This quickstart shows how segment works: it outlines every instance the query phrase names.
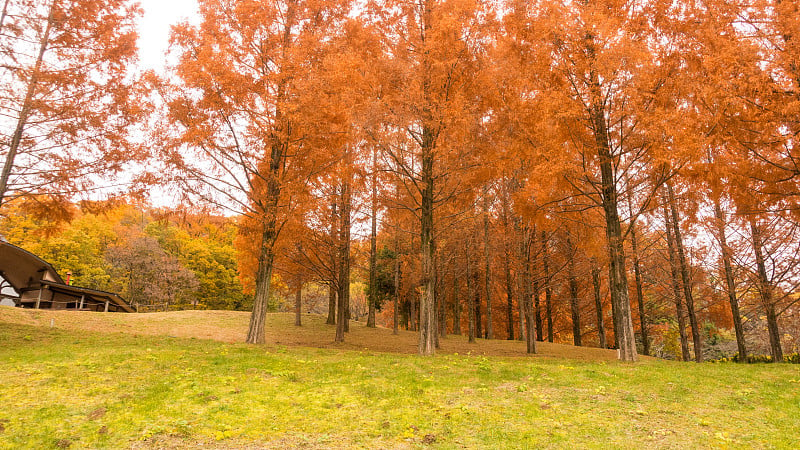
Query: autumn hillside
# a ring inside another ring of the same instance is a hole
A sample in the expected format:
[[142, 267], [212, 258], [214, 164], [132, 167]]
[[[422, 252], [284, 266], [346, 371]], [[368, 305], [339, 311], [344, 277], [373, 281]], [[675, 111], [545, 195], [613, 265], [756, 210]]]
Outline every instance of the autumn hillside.
[[436, 357], [381, 352], [386, 349], [414, 353], [417, 336], [405, 331], [395, 338], [387, 329], [368, 330], [356, 321], [344, 344], [332, 344], [332, 328], [309, 316], [303, 328], [295, 328], [288, 314], [268, 314], [268, 346], [221, 342], [242, 340], [247, 323], [247, 313], [204, 311], [143, 314], [62, 313], [0, 308], [0, 448], [269, 449], [389, 448], [797, 448], [800, 411], [800, 373], [795, 365], [718, 363], [690, 364], [648, 358], [634, 364], [592, 359], [612, 359], [614, 353], [549, 344], [541, 346], [543, 356], [567, 356], [575, 359], [493, 355], [523, 355], [519, 342], [495, 341], [467, 345], [463, 340], [448, 335]]
[[[111, 314], [64, 311], [28, 310], [17, 308], [0, 307], [0, 323], [48, 327], [52, 326], [64, 330], [206, 339], [229, 343], [239, 343], [245, 340], [250, 313], [227, 311], [182, 311], [140, 314]], [[411, 354], [417, 353], [417, 332], [400, 330], [398, 336], [393, 336], [391, 329], [379, 327], [374, 329], [365, 327], [363, 322], [351, 322], [351, 332], [347, 335], [345, 343], [334, 343], [334, 327], [325, 324], [325, 318], [318, 315], [303, 316], [304, 324], [300, 327], [294, 326], [294, 316], [289, 313], [273, 313], [268, 315], [267, 328], [267, 344], [276, 346], [328, 348]], [[520, 341], [492, 340], [479, 340], [474, 344], [469, 344], [465, 336], [451, 336], [442, 339], [440, 352], [451, 354], [472, 354], [492, 356], [526, 356], [525, 342]], [[538, 357], [553, 357], [592, 361], [616, 360], [616, 351], [551, 343], [541, 341], [538, 345]]]

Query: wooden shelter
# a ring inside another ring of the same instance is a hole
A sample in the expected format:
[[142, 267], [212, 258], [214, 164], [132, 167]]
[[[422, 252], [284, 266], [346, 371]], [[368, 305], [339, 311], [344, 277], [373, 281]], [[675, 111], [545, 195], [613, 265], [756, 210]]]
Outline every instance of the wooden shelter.
[[136, 312], [118, 294], [108, 292], [68, 285], [59, 275], [52, 265], [35, 255], [21, 248], [5, 242], [0, 242], [0, 276], [2, 280], [0, 294], [3, 298], [13, 300], [16, 306], [25, 308], [75, 310], [107, 312]]

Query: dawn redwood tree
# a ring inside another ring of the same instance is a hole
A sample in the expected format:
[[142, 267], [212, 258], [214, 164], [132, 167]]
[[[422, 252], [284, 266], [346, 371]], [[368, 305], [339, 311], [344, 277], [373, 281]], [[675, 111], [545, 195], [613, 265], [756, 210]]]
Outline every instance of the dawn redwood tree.
[[313, 2], [301, 0], [283, 0], [274, 2], [218, 0], [200, 0], [200, 25], [181, 24], [173, 28], [171, 40], [179, 59], [173, 70], [174, 78], [155, 82], [167, 110], [167, 122], [160, 131], [165, 143], [160, 159], [170, 174], [168, 181], [179, 183], [188, 196], [246, 216], [257, 256], [254, 303], [247, 338], [247, 343], [264, 343], [264, 329], [275, 259], [275, 245], [286, 219], [291, 215], [292, 193], [304, 191], [306, 177], [331, 158], [322, 147], [304, 147], [309, 128], [302, 95], [311, 93], [298, 88], [298, 83], [314, 77], [313, 62], [329, 48], [325, 45], [340, 29], [350, 8], [346, 1]]
[[434, 355], [437, 335], [435, 304], [436, 279], [434, 261], [435, 247], [434, 212], [439, 203], [452, 196], [442, 187], [442, 174], [447, 165], [458, 159], [457, 150], [464, 145], [459, 140], [471, 131], [467, 126], [475, 122], [469, 114], [473, 96], [469, 96], [470, 76], [474, 71], [476, 49], [481, 45], [482, 5], [474, 0], [423, 0], [416, 2], [392, 1], [375, 4], [371, 12], [372, 18], [380, 30], [387, 52], [392, 56], [394, 70], [400, 82], [384, 95], [387, 126], [404, 132], [405, 137], [398, 146], [385, 145], [384, 151], [388, 153], [397, 173], [403, 173], [407, 188], [414, 193], [415, 211], [420, 222], [421, 288], [419, 319], [419, 355]]
[[84, 193], [102, 184], [106, 192], [117, 186], [105, 178], [122, 172], [125, 163], [143, 159], [144, 153], [130, 142], [128, 129], [144, 112], [131, 82], [130, 65], [136, 58], [136, 20], [142, 10], [131, 0], [21, 0], [3, 2], [0, 17], [0, 165], [0, 206], [17, 197], [42, 193], [68, 200], [70, 195]]

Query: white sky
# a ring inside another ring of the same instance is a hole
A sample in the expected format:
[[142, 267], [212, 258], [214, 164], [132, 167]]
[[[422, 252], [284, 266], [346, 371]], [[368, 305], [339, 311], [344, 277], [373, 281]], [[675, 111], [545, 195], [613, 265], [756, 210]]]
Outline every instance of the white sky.
[[187, 19], [196, 18], [198, 7], [196, 0], [138, 0], [144, 12], [139, 24], [139, 47], [140, 65], [142, 69], [152, 69], [159, 70], [163, 67], [165, 58], [164, 54], [167, 48], [169, 31], [170, 26]]

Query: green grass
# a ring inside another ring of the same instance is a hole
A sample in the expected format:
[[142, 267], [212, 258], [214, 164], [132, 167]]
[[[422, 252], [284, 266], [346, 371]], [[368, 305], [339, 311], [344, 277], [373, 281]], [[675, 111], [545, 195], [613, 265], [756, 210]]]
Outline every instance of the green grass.
[[455, 354], [426, 358], [410, 355], [294, 347], [261, 347], [185, 338], [107, 334], [0, 323], [0, 448], [150, 448], [193, 447], [200, 444], [215, 447], [329, 447], [412, 448], [427, 446], [446, 448], [640, 448], [644, 447], [795, 448], [800, 444], [800, 367], [793, 365], [688, 364], [651, 360], [635, 364], [575, 361], [555, 358], [495, 357]]

